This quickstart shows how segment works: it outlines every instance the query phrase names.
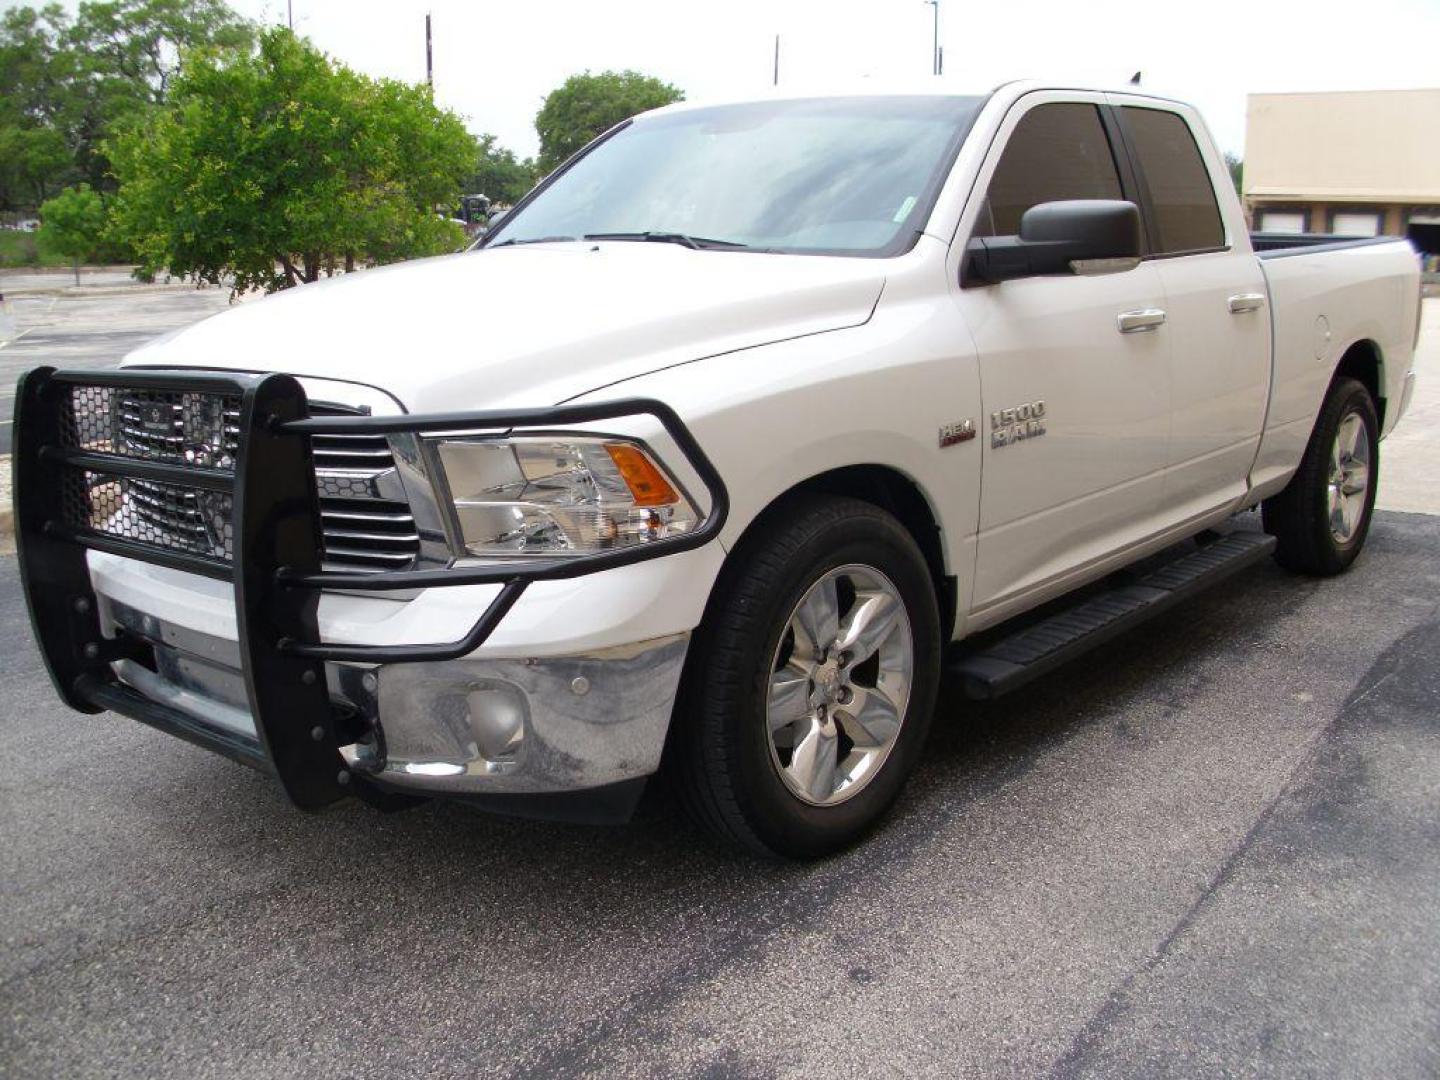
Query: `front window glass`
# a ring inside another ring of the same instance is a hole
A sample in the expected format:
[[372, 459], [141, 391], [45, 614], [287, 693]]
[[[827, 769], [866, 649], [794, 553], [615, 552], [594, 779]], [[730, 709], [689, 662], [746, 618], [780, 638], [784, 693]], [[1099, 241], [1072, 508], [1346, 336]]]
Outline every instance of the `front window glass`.
[[1017, 235], [1024, 212], [1038, 204], [1052, 201], [1124, 198], [1112, 150], [1096, 105], [1081, 103], [1053, 103], [1037, 106], [1024, 115], [1011, 134], [992, 177], [975, 235]]
[[696, 109], [640, 118], [583, 156], [494, 232], [485, 246], [604, 236], [643, 238], [645, 234], [681, 235], [704, 247], [744, 247], [782, 252], [883, 255], [906, 249], [923, 226], [950, 162], [982, 99], [922, 96], [793, 100]]

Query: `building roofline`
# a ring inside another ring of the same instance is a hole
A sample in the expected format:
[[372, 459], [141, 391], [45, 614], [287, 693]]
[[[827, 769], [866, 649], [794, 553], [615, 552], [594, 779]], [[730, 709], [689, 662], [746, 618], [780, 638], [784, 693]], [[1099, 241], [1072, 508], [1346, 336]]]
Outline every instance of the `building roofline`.
[[1325, 89], [1255, 92], [1247, 93], [1247, 100], [1259, 98], [1272, 97], [1304, 96], [1311, 97], [1367, 94], [1372, 95], [1423, 93], [1440, 93], [1440, 86], [1421, 86], [1417, 87], [1404, 87], [1361, 89]]

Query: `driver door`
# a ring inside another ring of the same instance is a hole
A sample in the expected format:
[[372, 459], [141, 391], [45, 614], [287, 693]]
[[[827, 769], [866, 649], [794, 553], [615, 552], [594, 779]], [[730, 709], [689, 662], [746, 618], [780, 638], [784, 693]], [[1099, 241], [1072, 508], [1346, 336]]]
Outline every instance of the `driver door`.
[[[1086, 276], [1066, 273], [967, 286], [958, 291], [958, 302], [978, 350], [984, 411], [982, 487], [970, 625], [977, 630], [1063, 591], [1115, 552], [1136, 545], [1155, 532], [1172, 420], [1168, 337], [1163, 322], [1166, 296], [1154, 265], [1144, 262], [1129, 270]], [[1130, 199], [1118, 141], [1113, 141], [1100, 95], [1065, 93], [1027, 96], [1007, 117], [982, 169], [977, 188], [987, 194], [962, 220], [958, 237], [1017, 234], [1023, 211], [1041, 202], [1080, 199]]]

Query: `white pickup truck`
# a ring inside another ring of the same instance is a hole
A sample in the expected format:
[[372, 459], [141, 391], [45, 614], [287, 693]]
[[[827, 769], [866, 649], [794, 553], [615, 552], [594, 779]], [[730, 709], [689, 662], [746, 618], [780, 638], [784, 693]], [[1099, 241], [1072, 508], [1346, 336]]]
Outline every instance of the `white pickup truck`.
[[[946, 667], [972, 696], [997, 696], [1263, 556], [1312, 576], [1343, 572], [1364, 546], [1376, 490], [1379, 442], [1406, 410], [1419, 317], [1418, 262], [1404, 241], [1251, 240], [1222, 159], [1189, 106], [1140, 94], [1013, 83], [981, 96], [876, 93], [668, 107], [616, 127], [542, 182], [474, 252], [344, 276], [242, 306], [137, 350], [117, 372], [29, 372], [18, 391], [16, 505], [22, 571], [33, 622], [59, 694], [77, 710], [121, 712], [273, 773], [296, 805], [316, 808], [351, 794], [380, 805], [442, 795], [523, 814], [624, 818], [662, 771], [699, 822], [725, 840], [782, 857], [815, 857], [849, 843], [884, 814], [918, 761]], [[1259, 506], [1265, 530], [1226, 527], [1233, 515]]]

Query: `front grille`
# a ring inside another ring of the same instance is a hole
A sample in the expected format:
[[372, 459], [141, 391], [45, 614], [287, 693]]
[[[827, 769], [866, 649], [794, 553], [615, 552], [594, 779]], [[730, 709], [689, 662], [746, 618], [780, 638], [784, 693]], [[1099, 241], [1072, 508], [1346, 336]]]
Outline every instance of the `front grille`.
[[[172, 464], [233, 471], [240, 451], [240, 399], [238, 395], [143, 390], [77, 385], [69, 388], [70, 400], [62, 421], [62, 443], [73, 448]], [[312, 452], [316, 468], [326, 568], [377, 571], [407, 569], [419, 554], [419, 536], [407, 502], [399, 498], [389, 440], [383, 435], [326, 435], [312, 437]], [[66, 474], [64, 501], [67, 523], [162, 547], [229, 561], [233, 558], [232, 496], [179, 485], [75, 471]], [[310, 414], [317, 416], [360, 415], [359, 410], [339, 405], [311, 403]]]
[[[388, 439], [382, 435], [316, 435], [310, 441], [316, 470], [327, 568], [377, 571], [406, 569], [413, 565], [419, 553], [419, 535], [408, 505], [403, 499], [387, 498], [382, 479], [394, 471], [394, 460]], [[310, 403], [311, 416], [358, 415], [358, 410], [331, 403]]]

